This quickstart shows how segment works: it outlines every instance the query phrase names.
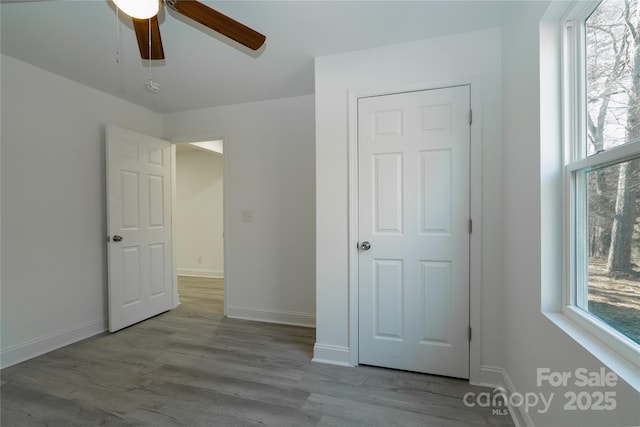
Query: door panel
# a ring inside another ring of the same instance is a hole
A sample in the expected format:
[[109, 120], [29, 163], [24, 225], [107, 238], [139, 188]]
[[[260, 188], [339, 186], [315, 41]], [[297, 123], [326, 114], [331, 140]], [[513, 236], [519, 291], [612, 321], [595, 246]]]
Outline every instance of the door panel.
[[112, 332], [169, 310], [173, 303], [172, 257], [171, 246], [171, 177], [170, 146], [169, 142], [110, 126], [107, 130], [107, 205], [109, 244], [108, 250], [109, 292], [109, 328]]
[[375, 210], [373, 213], [376, 233], [402, 233], [403, 208], [402, 199], [402, 156], [398, 153], [373, 155], [374, 165], [373, 192]]
[[419, 193], [421, 209], [419, 213], [422, 226], [421, 234], [436, 233], [450, 233], [452, 220], [451, 203], [452, 197], [451, 176], [452, 172], [451, 163], [451, 150], [443, 149], [420, 152], [420, 186]]
[[385, 339], [402, 340], [404, 335], [404, 327], [403, 323], [404, 315], [404, 304], [403, 297], [404, 291], [403, 274], [403, 266], [401, 260], [374, 260], [375, 271], [374, 275], [375, 287], [375, 337], [379, 339]]
[[358, 116], [359, 242], [371, 242], [370, 250], [359, 250], [359, 363], [465, 378], [468, 378], [469, 274], [469, 156], [470, 126], [468, 122], [470, 103], [469, 86], [456, 87], [363, 98], [358, 101]]
[[437, 343], [440, 345], [449, 345], [449, 336], [448, 307], [450, 306], [451, 290], [452, 286], [451, 279], [451, 262], [426, 261], [421, 261], [421, 295], [422, 307], [420, 307], [422, 314], [422, 330], [420, 338], [420, 343]]

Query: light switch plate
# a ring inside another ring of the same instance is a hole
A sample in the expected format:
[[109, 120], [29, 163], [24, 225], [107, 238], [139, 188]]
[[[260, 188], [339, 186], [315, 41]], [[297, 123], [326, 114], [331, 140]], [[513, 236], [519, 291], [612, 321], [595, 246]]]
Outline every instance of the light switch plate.
[[253, 221], [253, 211], [251, 210], [242, 210], [241, 214], [242, 222], [248, 223], [252, 223]]

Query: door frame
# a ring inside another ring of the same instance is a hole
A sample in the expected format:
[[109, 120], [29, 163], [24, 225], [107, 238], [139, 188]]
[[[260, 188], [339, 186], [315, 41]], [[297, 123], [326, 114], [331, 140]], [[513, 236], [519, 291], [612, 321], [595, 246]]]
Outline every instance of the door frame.
[[444, 88], [458, 86], [470, 86], [470, 105], [473, 112], [473, 117], [470, 132], [470, 216], [473, 221], [473, 229], [470, 235], [469, 262], [469, 321], [473, 332], [469, 348], [469, 382], [473, 384], [481, 384], [481, 340], [482, 334], [481, 323], [482, 268], [481, 264], [482, 212], [481, 200], [482, 190], [482, 143], [481, 78], [476, 75], [453, 80], [433, 82], [409, 86], [354, 89], [348, 90], [348, 248], [349, 342], [349, 364], [356, 367], [359, 363], [358, 333], [359, 311], [358, 288], [359, 284], [358, 261], [358, 214], [358, 100], [361, 98]]
[[[228, 206], [227, 183], [226, 185], [228, 171], [227, 170], [228, 144], [224, 135], [201, 135], [197, 136], [181, 136], [168, 139], [171, 143], [172, 157], [172, 199], [171, 203], [172, 209], [172, 224], [176, 223], [175, 215], [177, 210], [175, 206], [177, 190], [176, 183], [176, 144], [188, 143], [211, 140], [223, 140], [223, 152], [222, 156], [223, 170], [223, 238], [223, 306], [223, 315], [227, 317], [228, 261], [227, 253], [228, 251], [228, 235], [227, 230]], [[172, 260], [173, 265], [174, 295], [174, 308], [180, 305], [178, 291], [176, 253], [174, 250]], [[176, 227], [172, 227], [172, 239], [176, 242]]]

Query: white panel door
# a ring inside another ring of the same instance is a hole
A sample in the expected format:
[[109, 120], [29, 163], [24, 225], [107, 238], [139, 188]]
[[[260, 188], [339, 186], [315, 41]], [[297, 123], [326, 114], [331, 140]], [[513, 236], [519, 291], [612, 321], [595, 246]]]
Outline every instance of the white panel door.
[[107, 129], [107, 173], [108, 259], [109, 329], [113, 332], [171, 309], [173, 299], [171, 220], [171, 151], [170, 142], [110, 126]]
[[469, 199], [470, 86], [455, 87], [364, 98], [358, 101], [359, 257], [359, 363], [468, 379], [469, 351]]

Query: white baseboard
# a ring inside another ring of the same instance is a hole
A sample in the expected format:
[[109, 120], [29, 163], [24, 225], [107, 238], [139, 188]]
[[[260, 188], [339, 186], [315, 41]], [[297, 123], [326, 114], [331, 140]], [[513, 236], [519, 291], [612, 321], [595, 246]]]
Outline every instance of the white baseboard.
[[350, 351], [348, 347], [343, 347], [316, 343], [314, 346], [314, 355], [312, 362], [343, 366], [352, 366], [350, 363]]
[[109, 329], [107, 320], [102, 320], [61, 331], [20, 344], [9, 347], [0, 351], [0, 367], [2, 369], [38, 356], [68, 345], [104, 332]]
[[[534, 427], [533, 421], [527, 412], [522, 408], [524, 406], [514, 407], [509, 403], [509, 411], [516, 427]], [[517, 391], [508, 374], [505, 370], [501, 370], [503, 371], [503, 380], [505, 384], [504, 387], [509, 393], [516, 393]]]
[[309, 313], [296, 312], [281, 310], [277, 310], [249, 307], [227, 306], [227, 317], [231, 318], [257, 321], [307, 327], [315, 328], [316, 322], [315, 314]]
[[480, 383], [475, 385], [494, 388], [501, 387], [506, 388], [505, 379], [506, 374], [503, 368], [484, 365], [482, 365], [480, 369]]
[[205, 269], [195, 269], [181, 268], [177, 268], [177, 275], [182, 276], [196, 277], [211, 278], [224, 278], [224, 271]]
[[[503, 368], [483, 365], [481, 367], [481, 383], [477, 385], [494, 388], [502, 388], [510, 395], [517, 392], [517, 391], [508, 374]], [[528, 413], [524, 410], [522, 406], [516, 407], [512, 406], [509, 402], [508, 407], [509, 413], [516, 427], [533, 427], [534, 424]]]

